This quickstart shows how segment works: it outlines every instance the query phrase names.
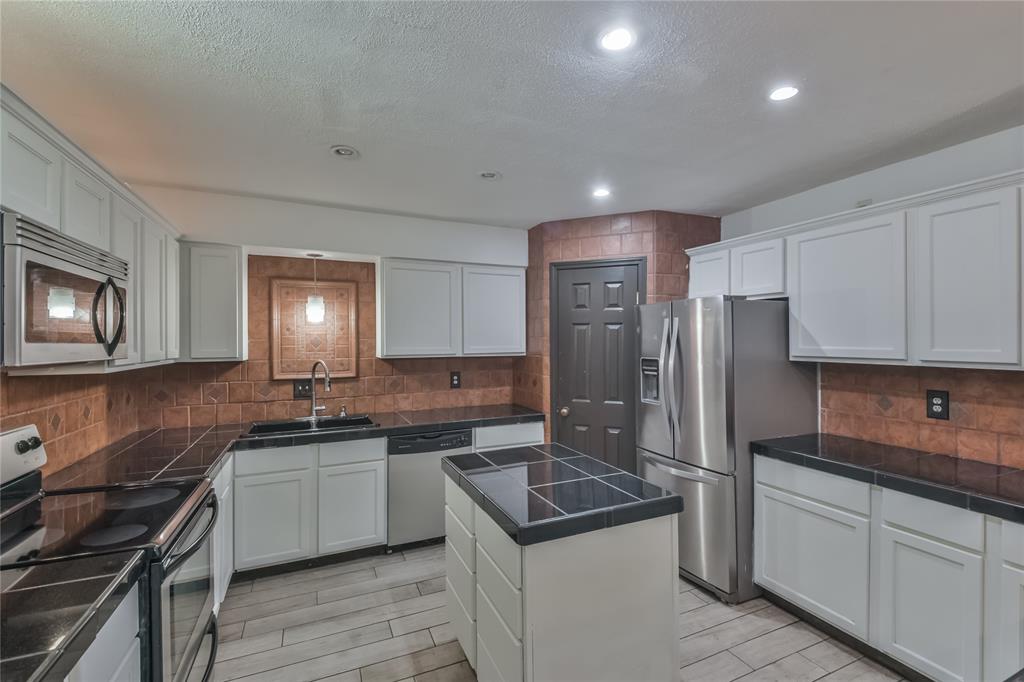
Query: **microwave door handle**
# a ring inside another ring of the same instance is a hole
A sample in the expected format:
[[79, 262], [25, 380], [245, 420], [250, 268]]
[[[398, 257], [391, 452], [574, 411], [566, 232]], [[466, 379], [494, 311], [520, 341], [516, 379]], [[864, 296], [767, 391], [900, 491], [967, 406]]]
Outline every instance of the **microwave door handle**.
[[100, 284], [93, 298], [91, 309], [91, 317], [93, 329], [97, 342], [106, 347], [108, 342], [104, 334], [104, 330], [100, 327], [98, 319], [98, 310], [100, 301], [104, 299], [107, 288], [109, 285], [110, 279]]
[[112, 356], [121, 342], [125, 326], [126, 302], [118, 287], [112, 278], [108, 278], [107, 282], [109, 291], [111, 291], [117, 304], [118, 314], [118, 321], [112, 337], [105, 345], [108, 356]]
[[215, 493], [206, 505], [211, 507], [213, 511], [211, 518], [208, 525], [199, 537], [188, 547], [181, 552], [169, 558], [168, 562], [164, 568], [165, 575], [169, 575], [175, 571], [198, 551], [201, 546], [213, 531], [219, 514], [219, 502]]
[[659, 361], [658, 390], [661, 397], [662, 409], [668, 425], [670, 435], [672, 431], [672, 421], [671, 412], [672, 408], [667, 389], [666, 375], [667, 371], [667, 360], [668, 344], [670, 336], [670, 317], [664, 320], [661, 345], [659, 355]]

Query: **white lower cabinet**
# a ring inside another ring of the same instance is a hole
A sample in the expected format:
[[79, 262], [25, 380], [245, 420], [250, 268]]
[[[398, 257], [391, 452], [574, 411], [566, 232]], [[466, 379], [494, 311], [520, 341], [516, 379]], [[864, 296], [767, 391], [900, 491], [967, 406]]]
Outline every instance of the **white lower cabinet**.
[[214, 489], [219, 503], [218, 517], [213, 534], [214, 609], [219, 612], [219, 607], [225, 598], [234, 569], [234, 499], [233, 454], [227, 454], [227, 459], [213, 482]]
[[141, 650], [139, 636], [140, 625], [139, 602], [139, 585], [131, 589], [97, 633], [95, 638], [66, 677], [64, 682], [93, 682], [99, 680], [114, 682], [138, 682], [141, 678]]
[[836, 625], [930, 678], [945, 681], [1000, 681], [1024, 667], [1024, 526], [953, 506], [758, 456], [755, 460], [755, 583]]
[[373, 545], [385, 544], [387, 540], [387, 465], [386, 460], [381, 460], [338, 465], [320, 468], [318, 474], [319, 526], [318, 553], [323, 554], [342, 551]]

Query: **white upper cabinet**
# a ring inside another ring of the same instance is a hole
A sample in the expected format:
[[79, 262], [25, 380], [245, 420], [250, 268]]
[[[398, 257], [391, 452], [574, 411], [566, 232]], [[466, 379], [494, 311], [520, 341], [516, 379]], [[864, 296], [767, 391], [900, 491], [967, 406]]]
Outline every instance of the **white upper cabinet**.
[[906, 212], [899, 211], [813, 230], [787, 237], [787, 289], [790, 299], [790, 353], [793, 358], [854, 358], [907, 360], [906, 277]]
[[0, 125], [2, 165], [2, 177], [0, 201], [5, 208], [20, 213], [55, 229], [59, 229], [61, 217], [60, 207], [62, 155], [56, 147], [5, 109], [0, 115]]
[[167, 358], [165, 299], [164, 295], [166, 258], [166, 235], [160, 227], [146, 219], [143, 225], [141, 242], [140, 275], [141, 296], [142, 358], [144, 362], [163, 360]]
[[723, 250], [691, 256], [689, 266], [689, 279], [688, 298], [694, 298], [705, 296], [724, 295], [729, 294], [730, 280], [730, 257], [728, 248]]
[[730, 276], [729, 294], [739, 296], [762, 296], [783, 295], [785, 291], [785, 273], [784, 266], [785, 252], [783, 239], [777, 238], [754, 243], [737, 246], [729, 250], [730, 260], [729, 272]]
[[177, 359], [180, 355], [180, 248], [178, 242], [172, 235], [165, 233], [165, 267], [164, 271], [165, 303], [165, 312], [166, 324], [165, 328], [167, 355], [167, 359]]
[[183, 357], [200, 360], [245, 360], [247, 356], [247, 260], [243, 247], [217, 244], [205, 244], [182, 242], [183, 254], [182, 271], [183, 313]]
[[382, 264], [382, 273], [378, 304], [380, 308], [378, 354], [383, 357], [420, 356], [445, 356], [458, 355], [461, 350], [461, 280], [460, 265], [452, 263], [385, 259]]
[[110, 247], [110, 226], [111, 192], [107, 186], [94, 176], [70, 161], [65, 161], [63, 175], [62, 218], [62, 231], [70, 236], [105, 250]]
[[462, 352], [466, 355], [501, 355], [524, 354], [526, 341], [525, 284], [525, 271], [521, 268], [466, 265], [462, 268], [463, 307], [462, 312], [463, 344]]
[[139, 317], [140, 311], [139, 298], [141, 291], [139, 284], [141, 275], [140, 242], [143, 226], [143, 215], [135, 206], [115, 195], [113, 199], [111, 215], [110, 246], [111, 253], [129, 262], [129, 277], [126, 316], [127, 324], [125, 329], [127, 348], [127, 357], [120, 360], [113, 360], [114, 364], [134, 364], [140, 362], [140, 330]]
[[911, 217], [910, 250], [912, 281], [912, 298], [914, 302], [913, 333], [915, 356], [923, 362], [984, 363], [1015, 365], [1020, 363], [1021, 317], [1020, 292], [1020, 222], [1018, 188], [1005, 187], [932, 203], [914, 210]]

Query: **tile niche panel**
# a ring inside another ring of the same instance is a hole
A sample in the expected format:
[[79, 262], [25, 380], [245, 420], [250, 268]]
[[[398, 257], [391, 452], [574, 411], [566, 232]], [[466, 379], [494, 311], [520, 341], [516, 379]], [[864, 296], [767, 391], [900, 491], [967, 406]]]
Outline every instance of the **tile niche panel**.
[[[276, 278], [271, 280], [272, 333], [271, 344], [272, 379], [289, 379], [308, 378], [313, 364], [318, 360], [323, 360], [329, 368], [332, 378], [355, 377], [358, 373], [357, 283], [350, 281], [319, 281]], [[314, 294], [323, 297], [325, 310], [323, 320], [318, 322], [308, 321], [306, 313], [307, 299]]]

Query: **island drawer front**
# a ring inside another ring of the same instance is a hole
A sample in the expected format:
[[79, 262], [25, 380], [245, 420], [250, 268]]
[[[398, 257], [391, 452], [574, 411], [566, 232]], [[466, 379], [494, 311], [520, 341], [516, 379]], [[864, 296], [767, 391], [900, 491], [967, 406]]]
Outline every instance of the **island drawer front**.
[[470, 497], [463, 491], [458, 486], [452, 479], [445, 475], [445, 502], [450, 507], [457, 518], [461, 521], [463, 525], [471, 534], [475, 534], [474, 513], [474, 503]]
[[446, 544], [446, 575], [450, 584], [468, 613], [473, 617], [476, 612], [475, 596], [476, 576], [465, 564], [449, 540]]
[[475, 541], [474, 535], [470, 534], [456, 516], [450, 507], [446, 505], [445, 510], [445, 525], [446, 537], [448, 541], [471, 572], [476, 572]]
[[511, 584], [517, 588], [522, 588], [522, 554], [521, 547], [511, 540], [507, 534], [480, 508], [476, 506], [475, 511], [476, 538], [478, 546], [482, 546], [487, 553]]
[[319, 466], [328, 466], [386, 459], [387, 455], [387, 438], [379, 438], [375, 439], [365, 439], [319, 444]]
[[529, 422], [527, 423], [476, 428], [474, 432], [474, 439], [475, 451], [480, 452], [509, 447], [543, 444], [544, 440], [544, 422]]
[[477, 631], [480, 642], [490, 656], [502, 679], [508, 682], [523, 680], [524, 663], [522, 643], [504, 624], [491, 602], [478, 586], [477, 591]]
[[450, 623], [470, 665], [475, 668], [476, 664], [477, 630], [476, 624], [464, 606], [459, 600], [448, 578], [446, 576], [446, 593], [447, 611]]
[[853, 480], [757, 455], [755, 459], [755, 481], [837, 508], [841, 508], [866, 516], [870, 516], [870, 484]]
[[984, 516], [979, 513], [888, 489], [882, 489], [882, 519], [885, 524], [898, 526], [981, 552], [984, 546]]
[[503, 679], [496, 665], [487, 650], [485, 645], [481, 641], [478, 633], [476, 646], [477, 650], [477, 656], [476, 677], [479, 682], [512, 682]]
[[234, 462], [235, 475], [239, 476], [307, 470], [315, 466], [313, 446], [295, 446], [291, 447], [270, 448], [240, 451], [235, 453]]
[[522, 591], [511, 584], [482, 547], [477, 547], [477, 584], [493, 605], [496, 611], [510, 631], [518, 638], [522, 639]]

